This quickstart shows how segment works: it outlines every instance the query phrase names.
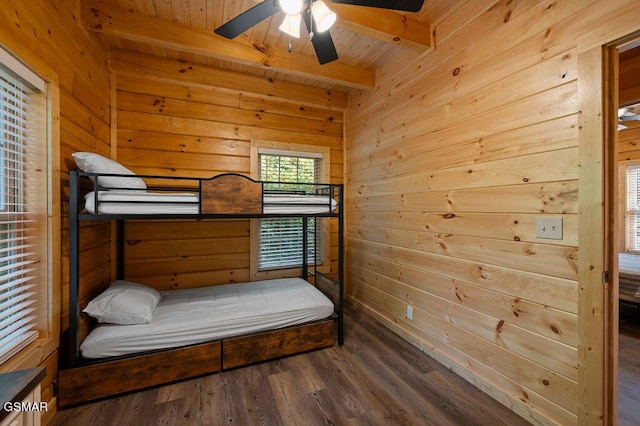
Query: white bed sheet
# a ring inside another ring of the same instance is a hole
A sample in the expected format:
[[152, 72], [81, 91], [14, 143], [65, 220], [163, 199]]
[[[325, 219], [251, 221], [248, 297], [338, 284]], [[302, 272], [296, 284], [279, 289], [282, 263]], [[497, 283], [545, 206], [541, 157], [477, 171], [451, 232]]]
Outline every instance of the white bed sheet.
[[618, 262], [619, 273], [627, 276], [636, 278], [640, 279], [640, 255], [627, 253], [619, 253], [619, 257]]
[[619, 273], [619, 288], [621, 296], [625, 296], [625, 300], [633, 300], [628, 298], [630, 295], [640, 300], [640, 255], [628, 253], [619, 253], [618, 265]]
[[329, 317], [335, 311], [332, 302], [322, 293], [302, 278], [285, 278], [243, 283], [162, 292], [162, 299], [158, 305], [149, 324], [129, 325], [101, 325], [94, 329], [81, 344], [80, 349], [84, 358], [100, 358], [125, 355], [144, 351], [183, 346], [256, 332], [296, 325]]
[[[194, 193], [170, 193], [99, 191], [98, 200], [99, 198], [98, 212], [104, 214], [199, 214], [198, 196]], [[314, 196], [286, 195], [269, 195], [264, 197], [263, 214], [308, 214], [329, 213], [329, 203], [331, 203], [331, 213], [337, 208], [337, 202], [325, 196]], [[95, 214], [95, 192], [90, 192], [85, 197], [85, 210], [91, 214]]]

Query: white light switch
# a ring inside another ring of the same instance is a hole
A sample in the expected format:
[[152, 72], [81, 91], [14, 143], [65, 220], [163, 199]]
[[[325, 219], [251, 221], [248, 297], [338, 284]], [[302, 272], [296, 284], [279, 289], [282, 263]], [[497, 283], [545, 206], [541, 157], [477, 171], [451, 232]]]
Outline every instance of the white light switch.
[[536, 217], [536, 237], [539, 238], [561, 240], [563, 239], [562, 222], [562, 217]]

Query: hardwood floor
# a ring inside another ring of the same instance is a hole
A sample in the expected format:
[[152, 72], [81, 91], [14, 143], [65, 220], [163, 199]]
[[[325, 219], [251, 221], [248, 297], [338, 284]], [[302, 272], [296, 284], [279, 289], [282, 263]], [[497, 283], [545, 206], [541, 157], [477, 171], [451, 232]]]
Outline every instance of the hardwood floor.
[[61, 411], [52, 420], [53, 425], [270, 425], [493, 425], [519, 425], [527, 422], [379, 324], [369, 316], [347, 305], [345, 316], [345, 345], [246, 367]]
[[637, 305], [633, 306], [621, 304], [620, 309], [619, 338], [618, 393], [618, 422], [619, 426], [630, 426], [640, 424], [640, 306]]

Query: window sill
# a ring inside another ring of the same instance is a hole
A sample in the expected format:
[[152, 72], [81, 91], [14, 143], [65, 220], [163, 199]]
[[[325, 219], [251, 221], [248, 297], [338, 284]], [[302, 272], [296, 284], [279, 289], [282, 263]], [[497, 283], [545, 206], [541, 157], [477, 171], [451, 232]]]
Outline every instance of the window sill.
[[48, 338], [39, 338], [34, 341], [0, 366], [0, 373], [15, 371], [38, 367], [43, 362], [56, 351], [59, 345], [58, 339]]

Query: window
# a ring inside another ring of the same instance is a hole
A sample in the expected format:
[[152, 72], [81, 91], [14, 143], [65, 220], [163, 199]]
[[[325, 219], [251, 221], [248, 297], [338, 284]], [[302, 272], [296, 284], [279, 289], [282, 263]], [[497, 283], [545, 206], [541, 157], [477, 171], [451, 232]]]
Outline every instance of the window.
[[[302, 218], [275, 218], [261, 220], [259, 237], [258, 270], [263, 271], [271, 269], [277, 269], [298, 267], [302, 266], [303, 222]], [[261, 150], [258, 155], [259, 167], [258, 180], [268, 182], [320, 183], [323, 167], [322, 154], [267, 150]], [[313, 259], [315, 254], [316, 263], [321, 264], [323, 259], [323, 234], [319, 232], [317, 240], [315, 236], [315, 218], [309, 218], [307, 222], [308, 250], [308, 258]], [[277, 190], [290, 191], [305, 191], [309, 187], [305, 185], [299, 186], [294, 185], [279, 185]]]
[[[302, 218], [271, 218], [252, 221], [252, 276], [261, 278], [277, 276], [288, 276], [300, 273], [300, 267], [303, 261], [303, 222]], [[329, 180], [328, 170], [329, 148], [261, 141], [252, 141], [252, 177], [265, 182], [285, 182], [324, 183]], [[318, 265], [328, 264], [326, 257], [328, 250], [328, 228], [326, 219], [309, 218], [307, 222], [308, 260], [310, 264], [314, 262]], [[277, 190], [295, 191], [309, 189], [307, 184], [300, 189], [293, 185], [278, 185]]]
[[45, 82], [0, 48], [0, 364], [5, 362], [20, 350], [39, 337], [39, 329], [48, 329], [42, 323], [42, 302], [37, 292], [48, 290], [48, 230], [49, 194], [47, 136], [47, 100], [44, 92]]
[[625, 211], [625, 246], [627, 251], [640, 251], [640, 192], [638, 186], [640, 182], [640, 163], [628, 163], [625, 167], [625, 190], [626, 194]]

